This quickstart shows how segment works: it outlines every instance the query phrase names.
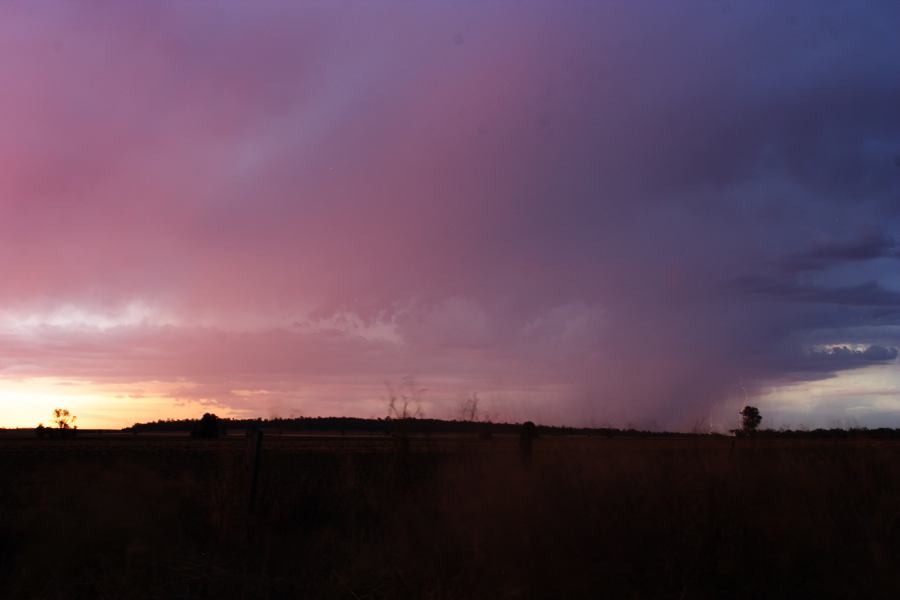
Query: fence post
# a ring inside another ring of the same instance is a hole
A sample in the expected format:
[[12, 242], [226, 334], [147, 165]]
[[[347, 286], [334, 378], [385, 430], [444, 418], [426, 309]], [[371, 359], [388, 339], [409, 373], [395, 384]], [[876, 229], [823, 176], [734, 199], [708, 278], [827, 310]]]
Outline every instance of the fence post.
[[534, 423], [530, 421], [523, 423], [520, 434], [519, 443], [520, 455], [522, 463], [526, 468], [530, 468], [532, 461], [533, 440], [536, 436], [536, 427]]
[[259, 468], [263, 434], [261, 430], [257, 428], [247, 429], [247, 443], [245, 453], [245, 461], [246, 471], [248, 479], [247, 484], [247, 513], [249, 518], [253, 511], [257, 489]]

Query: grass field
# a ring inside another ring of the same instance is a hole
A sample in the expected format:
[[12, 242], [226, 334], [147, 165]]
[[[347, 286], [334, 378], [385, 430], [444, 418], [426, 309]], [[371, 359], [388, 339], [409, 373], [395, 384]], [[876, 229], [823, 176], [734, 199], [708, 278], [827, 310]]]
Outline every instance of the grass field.
[[539, 437], [530, 467], [522, 464], [515, 436], [480, 440], [473, 436], [435, 436], [413, 439], [407, 451], [388, 436], [265, 436], [260, 454], [257, 486], [253, 487], [248, 440], [240, 436], [205, 442], [179, 436], [102, 435], [59, 441], [0, 435], [0, 580], [4, 598], [693, 598], [900, 597], [900, 443], [885, 441], [818, 441], [709, 437], [626, 439], [573, 437]]

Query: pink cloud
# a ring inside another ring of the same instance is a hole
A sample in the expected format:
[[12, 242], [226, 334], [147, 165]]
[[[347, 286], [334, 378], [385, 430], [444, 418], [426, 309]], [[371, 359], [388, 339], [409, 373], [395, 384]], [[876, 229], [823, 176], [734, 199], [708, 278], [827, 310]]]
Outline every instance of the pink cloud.
[[[788, 380], [804, 370], [797, 358], [814, 330], [844, 326], [840, 312], [741, 295], [733, 280], [758, 275], [837, 222], [857, 225], [886, 207], [890, 177], [881, 171], [863, 174], [869, 213], [841, 204], [861, 184], [852, 178], [821, 188], [815, 165], [831, 160], [811, 132], [790, 137], [801, 149], [782, 143], [792, 115], [806, 114], [811, 90], [839, 88], [843, 71], [793, 87], [793, 71], [771, 73], [794, 42], [769, 20], [775, 5], [748, 9], [740, 21], [694, 4], [681, 10], [604, 2], [562, 8], [550, 3], [243, 3], [174, 2], [107, 3], [103, 10], [36, 2], [0, 8], [0, 243], [0, 377], [65, 377], [99, 384], [164, 381], [174, 398], [198, 398], [241, 409], [374, 412], [384, 382], [416, 375], [437, 407], [473, 390], [493, 395], [507, 415], [527, 418], [536, 411], [559, 421], [655, 419], [676, 425], [735, 397], [739, 382]], [[861, 110], [832, 107], [847, 123], [841, 148], [871, 147], [869, 136], [891, 130], [874, 99]], [[855, 86], [861, 98], [894, 98], [877, 77]], [[757, 47], [761, 35], [778, 38]]]

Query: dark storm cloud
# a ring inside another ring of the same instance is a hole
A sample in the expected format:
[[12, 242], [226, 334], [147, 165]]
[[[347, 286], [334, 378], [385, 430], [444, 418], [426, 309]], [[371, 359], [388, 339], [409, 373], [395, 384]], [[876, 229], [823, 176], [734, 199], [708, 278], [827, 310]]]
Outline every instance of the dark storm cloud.
[[845, 240], [834, 240], [818, 244], [810, 251], [787, 258], [783, 264], [786, 270], [796, 272], [808, 270], [821, 270], [846, 262], [853, 262], [870, 260], [878, 258], [900, 258], [900, 247], [896, 241], [882, 231], [874, 231], [855, 239]]
[[753, 289], [754, 293], [766, 295], [787, 301], [820, 304], [829, 304], [862, 307], [900, 307], [900, 293], [886, 288], [877, 282], [869, 281], [856, 286], [842, 287], [830, 287], [807, 285], [792, 285], [780, 283], [764, 284], [758, 285]]

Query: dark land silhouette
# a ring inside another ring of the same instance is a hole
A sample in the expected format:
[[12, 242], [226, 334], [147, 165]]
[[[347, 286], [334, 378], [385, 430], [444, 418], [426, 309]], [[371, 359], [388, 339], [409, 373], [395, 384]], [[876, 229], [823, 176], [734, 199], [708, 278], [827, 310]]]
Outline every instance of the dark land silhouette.
[[[490, 433], [520, 435], [523, 424], [519, 423], [423, 418], [394, 419], [386, 418], [333, 417], [293, 417], [295, 418], [247, 419], [216, 418], [223, 433], [236, 433], [251, 428], [260, 428], [275, 434], [301, 433], [383, 435], [397, 431], [401, 423], [411, 434], [475, 434], [487, 439], [491, 437], [484, 432]], [[726, 434], [717, 432], [701, 433], [644, 430], [632, 428], [553, 426], [532, 423], [535, 435], [548, 436], [632, 437], [694, 438], [700, 436], [731, 437]], [[826, 439], [900, 439], [900, 429], [859, 427], [848, 429], [841, 428], [787, 429], [754, 429], [753, 436], [763, 438]], [[185, 433], [192, 432], [203, 419], [166, 419], [143, 423], [137, 423], [121, 431], [142, 434]]]
[[0, 431], [0, 578], [4, 598], [451, 598], [892, 598], [900, 595], [900, 430], [757, 431], [744, 437], [415, 419], [312, 418], [260, 420], [223, 420], [210, 415], [198, 420], [141, 423], [121, 432], [80, 430], [77, 437], [43, 437]]

